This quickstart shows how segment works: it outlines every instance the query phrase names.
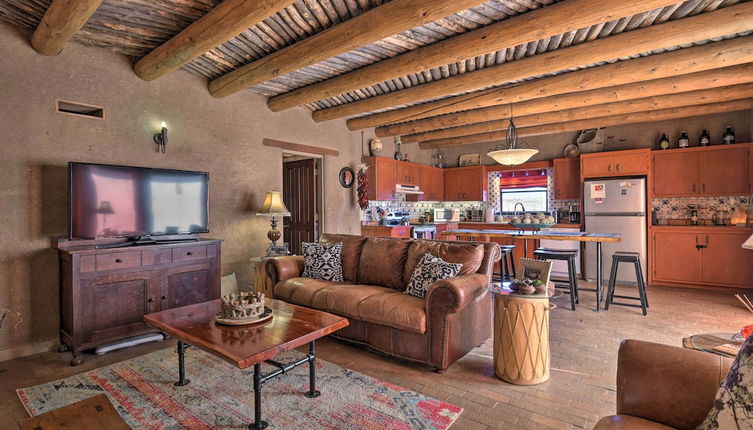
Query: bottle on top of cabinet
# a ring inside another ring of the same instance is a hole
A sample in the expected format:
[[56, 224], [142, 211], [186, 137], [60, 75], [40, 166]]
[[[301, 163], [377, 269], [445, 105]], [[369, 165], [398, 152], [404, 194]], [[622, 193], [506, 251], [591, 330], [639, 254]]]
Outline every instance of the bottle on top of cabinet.
[[711, 140], [709, 131], [706, 129], [704, 129], [699, 137], [699, 146], [708, 146], [711, 144]]
[[735, 134], [734, 130], [732, 126], [727, 126], [725, 131], [723, 135], [722, 143], [726, 145], [735, 143]]
[[685, 148], [689, 147], [689, 137], [687, 132], [683, 130], [678, 140], [678, 147], [681, 148]]
[[670, 143], [669, 138], [666, 133], [663, 133], [660, 139], [658, 144], [659, 148], [664, 150], [669, 148], [670, 147]]

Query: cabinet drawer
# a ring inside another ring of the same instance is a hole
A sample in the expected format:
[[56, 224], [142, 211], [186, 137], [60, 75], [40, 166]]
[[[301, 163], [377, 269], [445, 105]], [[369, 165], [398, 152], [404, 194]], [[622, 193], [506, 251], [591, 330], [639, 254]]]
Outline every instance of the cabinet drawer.
[[121, 252], [117, 253], [113, 253], [98, 255], [96, 257], [96, 270], [99, 271], [138, 267], [142, 265], [141, 256], [141, 252]]
[[194, 246], [181, 247], [173, 248], [172, 253], [172, 257], [173, 261], [181, 261], [199, 259], [206, 259], [206, 245], [198, 245]]

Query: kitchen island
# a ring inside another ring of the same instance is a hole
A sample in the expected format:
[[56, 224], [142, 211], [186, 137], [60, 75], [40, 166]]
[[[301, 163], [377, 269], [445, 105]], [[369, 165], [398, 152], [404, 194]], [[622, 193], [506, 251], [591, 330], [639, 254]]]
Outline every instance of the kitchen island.
[[565, 232], [514, 230], [490, 230], [468, 229], [457, 229], [439, 233], [439, 237], [454, 236], [460, 238], [501, 238], [518, 240], [522, 240], [524, 244], [524, 255], [527, 255], [528, 240], [550, 240], [592, 242], [596, 243], [596, 251], [597, 257], [596, 266], [597, 272], [596, 286], [597, 294], [596, 311], [600, 311], [600, 304], [602, 293], [602, 286], [603, 282], [602, 267], [603, 260], [602, 251], [602, 243], [607, 242], [622, 242], [622, 234], [614, 233]]

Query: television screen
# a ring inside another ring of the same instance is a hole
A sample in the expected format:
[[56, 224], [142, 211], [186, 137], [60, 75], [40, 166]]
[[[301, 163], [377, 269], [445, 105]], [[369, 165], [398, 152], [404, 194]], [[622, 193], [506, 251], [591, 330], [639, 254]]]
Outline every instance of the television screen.
[[117, 237], [131, 237], [208, 232], [208, 173], [134, 167], [79, 163], [70, 162], [69, 167], [69, 235], [71, 239]]

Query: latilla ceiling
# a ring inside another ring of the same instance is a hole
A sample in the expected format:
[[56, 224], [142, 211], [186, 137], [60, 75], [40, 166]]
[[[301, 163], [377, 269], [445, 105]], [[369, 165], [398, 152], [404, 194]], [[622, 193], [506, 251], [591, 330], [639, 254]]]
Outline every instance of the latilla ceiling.
[[[447, 78], [636, 29], [704, 13], [744, 2], [740, 0], [689, 0], [647, 12], [492, 52], [458, 62], [454, 62], [305, 104], [312, 111], [321, 110]], [[337, 76], [457, 35], [557, 3], [553, 0], [490, 0], [475, 7], [400, 33], [251, 87], [251, 91], [268, 96], [274, 96]], [[188, 62], [181, 68], [192, 73], [215, 79], [241, 66], [270, 54], [387, 3], [379, 0], [299, 0], [219, 46]], [[82, 45], [102, 47], [136, 58], [142, 57], [177, 34], [219, 4], [220, 0], [105, 0], [72, 40]], [[50, 4], [49, 0], [0, 0], [0, 20], [34, 31]], [[682, 46], [671, 46], [653, 52], [637, 53], [631, 57], [617, 58], [594, 64], [583, 64], [577, 68], [556, 71], [552, 75], [677, 49]], [[425, 102], [432, 99], [425, 99], [350, 116], [355, 117]], [[725, 39], [749, 34], [749, 32], [724, 35]], [[524, 79], [533, 80], [549, 75], [536, 75]], [[709, 40], [698, 40], [695, 44], [704, 44]], [[498, 85], [502, 86], [516, 83], [511, 81]], [[439, 98], [453, 96], [449, 93]]]

